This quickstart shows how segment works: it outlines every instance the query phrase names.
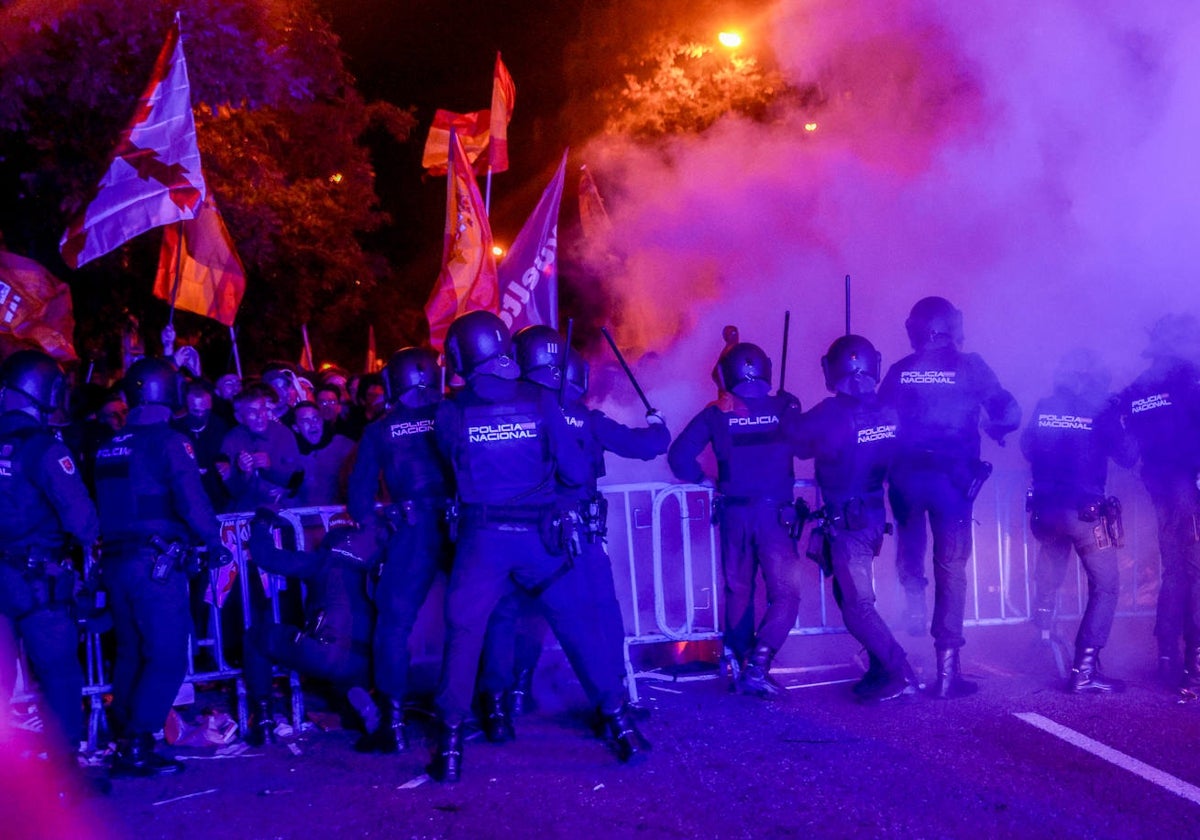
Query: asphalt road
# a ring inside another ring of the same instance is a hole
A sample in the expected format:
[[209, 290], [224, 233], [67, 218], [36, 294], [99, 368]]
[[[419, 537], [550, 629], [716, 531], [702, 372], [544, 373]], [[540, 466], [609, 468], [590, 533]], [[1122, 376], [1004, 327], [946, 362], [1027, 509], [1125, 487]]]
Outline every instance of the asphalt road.
[[[737, 696], [693, 666], [640, 683], [651, 716], [641, 726], [655, 748], [648, 762], [632, 768], [619, 765], [601, 742], [588, 735], [579, 689], [558, 657], [549, 654], [536, 685], [542, 708], [518, 721], [518, 739], [501, 747], [474, 740], [466, 746], [463, 781], [441, 786], [423, 777], [428, 745], [398, 756], [362, 756], [352, 752], [353, 731], [307, 731], [289, 742], [222, 759], [205, 750], [187, 753], [187, 772], [168, 779], [122, 782], [85, 816], [102, 836], [152, 838], [509, 837], [769, 838], [773, 837], [1024, 838], [1190, 838], [1200, 836], [1200, 703], [1184, 704], [1152, 678], [1152, 644], [1144, 621], [1119, 623], [1113, 636], [1133, 641], [1120, 650], [1110, 648], [1105, 669], [1131, 683], [1124, 695], [1073, 697], [1061, 691], [1048, 654], [1037, 646], [1029, 626], [970, 630], [963, 669], [981, 685], [978, 694], [951, 702], [923, 698], [872, 708], [851, 702], [848, 682], [858, 675], [855, 644], [847, 637], [792, 637], [780, 660], [788, 696], [775, 702]], [[924, 640], [903, 639], [919, 672], [928, 676], [934, 659]], [[425, 728], [418, 714], [413, 730]]]

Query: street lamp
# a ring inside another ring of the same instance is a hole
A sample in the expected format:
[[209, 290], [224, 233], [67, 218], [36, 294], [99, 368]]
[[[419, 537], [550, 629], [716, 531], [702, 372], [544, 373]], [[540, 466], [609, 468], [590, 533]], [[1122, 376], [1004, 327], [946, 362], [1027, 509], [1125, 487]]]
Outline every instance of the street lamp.
[[743, 41], [742, 37], [738, 32], [732, 31], [722, 31], [717, 35], [718, 42], [723, 46], [730, 49], [735, 49], [741, 46]]

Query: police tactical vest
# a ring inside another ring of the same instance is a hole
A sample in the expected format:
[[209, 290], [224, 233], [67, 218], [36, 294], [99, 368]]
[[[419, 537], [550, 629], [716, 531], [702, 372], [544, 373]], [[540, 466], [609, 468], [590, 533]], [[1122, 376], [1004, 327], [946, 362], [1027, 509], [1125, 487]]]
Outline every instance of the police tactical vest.
[[824, 402], [829, 407], [830, 421], [843, 430], [837, 437], [841, 438], [840, 444], [831, 451], [818, 453], [816, 459], [816, 475], [823, 493], [829, 499], [837, 501], [874, 496], [882, 493], [883, 483], [895, 452], [897, 429], [897, 422], [894, 413], [884, 409], [873, 399], [861, 401], [835, 397]]
[[1075, 496], [1082, 494], [1102, 495], [1105, 487], [1109, 444], [1104, 435], [1103, 401], [1089, 400], [1061, 392], [1039, 402], [1030, 421], [1029, 431], [1023, 443], [1030, 462], [1035, 491]]
[[379, 432], [382, 444], [384, 481], [390, 497], [395, 501], [434, 496], [445, 496], [449, 483], [444, 462], [437, 449], [434, 431], [434, 419], [438, 405], [434, 404], [415, 409], [400, 407], [382, 418]]
[[47, 429], [32, 426], [13, 430], [0, 436], [0, 550], [11, 550], [18, 547], [27, 547], [48, 528], [54, 531], [54, 542], [62, 539], [55, 512], [31, 480], [30, 466], [39, 464], [47, 449], [55, 443], [54, 435]]
[[548, 504], [554, 497], [554, 462], [550, 452], [541, 405], [536, 399], [517, 399], [506, 402], [477, 402], [464, 393], [461, 400], [461, 425], [455, 467], [459, 495], [464, 503], [515, 506]]
[[789, 502], [793, 496], [794, 474], [792, 448], [783, 431], [782, 418], [790, 402], [779, 395], [742, 399], [747, 409], [744, 413], [719, 411], [713, 432], [713, 448], [718, 464], [718, 490], [725, 495], [738, 498], [766, 498]]
[[173, 512], [163, 452], [166, 437], [177, 434], [164, 424], [130, 427], [106, 441], [97, 451], [95, 459], [95, 479], [97, 504], [102, 534], [106, 540], [139, 539], [153, 535], [172, 537], [187, 533], [186, 526]]

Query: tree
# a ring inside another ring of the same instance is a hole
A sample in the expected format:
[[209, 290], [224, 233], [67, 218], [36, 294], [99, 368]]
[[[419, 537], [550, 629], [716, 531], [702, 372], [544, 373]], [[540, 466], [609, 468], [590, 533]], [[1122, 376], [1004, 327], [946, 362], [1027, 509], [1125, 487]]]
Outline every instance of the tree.
[[[307, 322], [319, 355], [355, 363], [365, 347], [361, 320], [376, 284], [388, 276], [387, 261], [363, 247], [363, 238], [387, 221], [378, 207], [370, 154], [363, 135], [380, 130], [403, 142], [416, 123], [412, 112], [384, 102], [365, 103], [345, 69], [336, 37], [308, 0], [194, 0], [182, 6], [182, 28], [205, 176], [248, 271], [247, 293], [237, 319], [243, 355], [249, 362], [299, 357], [299, 325]], [[10, 245], [51, 266], [74, 287], [80, 348], [93, 353], [113, 347], [113, 333], [128, 312], [138, 316], [151, 334], [166, 320], [166, 306], [150, 297], [159, 239], [150, 233], [70, 275], [57, 257], [57, 241], [68, 220], [86, 203], [144, 85], [177, 5], [153, 0], [61, 0], [56, 4], [11, 3], [0, 18], [0, 192], [17, 200], [0, 202], [0, 228]], [[221, 325], [180, 314], [183, 329], [198, 332], [214, 356], [228, 344]]]

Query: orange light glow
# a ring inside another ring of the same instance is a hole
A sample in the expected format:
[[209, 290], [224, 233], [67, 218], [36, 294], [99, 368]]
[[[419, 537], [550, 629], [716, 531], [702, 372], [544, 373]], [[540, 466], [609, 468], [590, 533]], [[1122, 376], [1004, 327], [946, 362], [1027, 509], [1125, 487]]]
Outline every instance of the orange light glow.
[[505, 251], [501, 246], [497, 245], [493, 245], [492, 250], [493, 255], [498, 258], [504, 255]]
[[340, 184], [344, 177], [342, 173], [335, 173], [329, 177], [329, 182], [336, 184]]
[[728, 48], [733, 49], [742, 45], [743, 41], [742, 37], [739, 33], [732, 31], [724, 31], [719, 33], [717, 37], [720, 44]]
[[818, 126], [816, 122], [809, 122], [804, 124], [804, 129], [809, 132], [814, 132], [817, 130]]

